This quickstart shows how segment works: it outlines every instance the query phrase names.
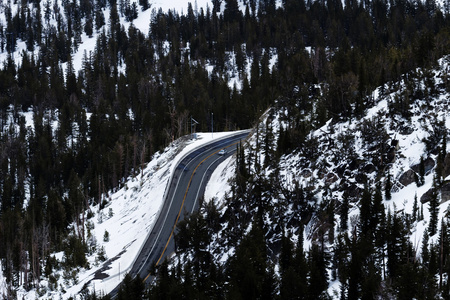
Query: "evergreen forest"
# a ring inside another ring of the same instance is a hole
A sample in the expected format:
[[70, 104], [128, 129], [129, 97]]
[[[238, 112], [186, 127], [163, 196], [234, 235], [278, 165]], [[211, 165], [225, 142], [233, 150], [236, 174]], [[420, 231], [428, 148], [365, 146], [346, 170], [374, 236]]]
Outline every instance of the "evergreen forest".
[[[14, 300], [18, 288], [37, 289], [44, 278], [57, 289], [54, 270], [62, 268], [69, 282], [78, 268], [89, 268], [86, 256], [91, 250], [86, 232], [92, 204], [107, 205], [104, 194], [121, 188], [129, 177], [137, 175], [154, 154], [191, 131], [190, 117], [198, 121], [197, 131], [224, 131], [260, 127], [260, 117], [267, 111], [285, 110], [288, 127], [274, 136], [269, 125], [263, 126], [257, 150], [239, 146], [232, 193], [227, 196], [227, 209], [223, 215], [214, 204], [203, 204], [200, 211], [180, 224], [176, 238], [178, 260], [164, 263], [154, 270], [155, 280], [151, 286], [145, 286], [140, 278], [125, 277], [117, 298], [127, 299], [450, 299], [450, 220], [431, 220], [430, 236], [438, 234], [438, 242], [414, 246], [408, 239], [411, 224], [422, 217], [418, 208], [415, 215], [385, 212], [381, 202], [390, 197], [391, 188], [366, 186], [355, 195], [345, 195], [338, 201], [316, 202], [313, 190], [299, 185], [293, 190], [283, 189], [277, 164], [283, 156], [301, 152], [306, 162], [318, 160], [317, 143], [308, 133], [329, 122], [344, 122], [360, 118], [374, 104], [373, 91], [381, 85], [383, 94], [397, 89], [396, 82], [423, 82], [422, 88], [412, 87], [408, 96], [397, 99], [389, 108], [392, 118], [410, 119], [410, 104], [416, 99], [437, 96], [441, 90], [450, 90], [450, 80], [436, 87], [430, 76], [439, 59], [450, 53], [450, 1], [380, 0], [212, 0], [209, 6], [200, 8], [193, 2], [185, 13], [152, 8], [152, 1], [106, 0], [2, 0], [0, 4], [0, 51], [7, 58], [0, 67], [0, 252], [1, 269], [8, 285], [2, 297]], [[446, 132], [436, 120], [435, 135], [426, 141], [429, 152], [438, 155], [445, 168]], [[310, 220], [317, 220], [320, 228], [307, 252], [304, 246], [303, 233]], [[95, 51], [84, 52], [80, 69], [75, 68], [73, 57], [86, 38], [95, 40]], [[347, 228], [349, 201], [357, 201], [362, 215], [354, 228]], [[236, 249], [223, 265], [214, 260], [212, 240], [220, 247]], [[133, 25], [133, 20], [149, 9], [148, 32], [142, 32]], [[375, 125], [366, 123], [367, 140], [383, 138]], [[328, 283], [338, 280], [342, 283], [339, 296], [327, 293]], [[372, 163], [383, 176], [389, 173], [388, 162]], [[274, 204], [267, 200], [275, 193], [284, 194], [285, 203]], [[110, 296], [85, 292], [81, 299], [106, 299]], [[272, 168], [275, 174], [269, 179], [257, 175], [264, 168]], [[57, 263], [50, 255], [55, 252], [64, 252], [64, 264]], [[340, 215], [339, 234], [334, 234], [335, 215]], [[267, 214], [279, 220], [279, 224], [267, 224]], [[31, 113], [33, 125], [28, 127], [24, 112]], [[443, 183], [442, 171], [436, 177], [436, 186]], [[265, 161], [255, 159], [257, 151], [265, 154]], [[238, 78], [239, 84], [230, 84], [231, 78]], [[20, 53], [16, 51], [24, 42], [26, 47]]]

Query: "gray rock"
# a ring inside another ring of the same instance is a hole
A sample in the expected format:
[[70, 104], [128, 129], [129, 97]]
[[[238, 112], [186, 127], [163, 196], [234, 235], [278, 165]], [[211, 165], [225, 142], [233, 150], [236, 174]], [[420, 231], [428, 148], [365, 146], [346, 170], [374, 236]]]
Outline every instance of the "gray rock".
[[429, 202], [433, 196], [434, 190], [432, 187], [431, 189], [430, 189], [426, 192], [424, 193], [420, 199], [420, 202], [424, 204], [425, 203]]
[[395, 161], [396, 149], [392, 147], [387, 153], [386, 156], [386, 161], [387, 159], [386, 163], [393, 163]]
[[[426, 174], [431, 171], [434, 167], [435, 165], [435, 161], [430, 157], [428, 157], [428, 158], [424, 160], [424, 166], [425, 174]], [[411, 165], [411, 169], [417, 173], [418, 175], [420, 171], [420, 163], [417, 164], [412, 166]]]
[[374, 172], [378, 169], [371, 163], [368, 163], [363, 169], [366, 174], [369, 174]]
[[395, 181], [392, 186], [391, 191], [391, 193], [395, 193], [400, 191], [400, 190], [405, 186], [401, 184], [397, 181]]
[[[450, 182], [446, 181], [448, 182], [444, 182], [440, 188], [439, 188], [438, 192], [440, 196], [440, 202], [442, 203], [446, 202], [450, 200]], [[434, 190], [435, 189], [431, 188], [424, 194], [423, 194], [420, 200], [423, 203], [427, 203], [433, 196]]]
[[450, 200], [450, 182], [445, 182], [442, 186], [440, 190], [441, 194], [441, 203], [443, 203], [449, 200]]
[[398, 180], [403, 186], [407, 186], [412, 183], [415, 182], [417, 174], [411, 169], [409, 169], [409, 170], [403, 173]]
[[447, 153], [445, 158], [444, 160], [444, 164], [443, 168], [444, 178], [445, 178], [450, 175], [450, 153]]
[[334, 183], [339, 179], [336, 175], [337, 174], [332, 173], [328, 173], [325, 177], [325, 184], [328, 186]]

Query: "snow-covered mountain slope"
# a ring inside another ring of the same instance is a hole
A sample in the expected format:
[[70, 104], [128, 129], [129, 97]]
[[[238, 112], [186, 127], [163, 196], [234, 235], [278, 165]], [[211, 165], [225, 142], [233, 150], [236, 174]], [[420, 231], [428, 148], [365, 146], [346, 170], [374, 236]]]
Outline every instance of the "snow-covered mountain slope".
[[[176, 12], [183, 15], [187, 13], [189, 5], [191, 5], [195, 14], [200, 13], [201, 8], [205, 13], [207, 9], [212, 9], [212, 0], [196, 0], [194, 1], [186, 0], [166, 1], [156, 0], [149, 0], [150, 8], [143, 10], [139, 9], [136, 20], [128, 21], [123, 14], [119, 15], [121, 25], [123, 25], [126, 33], [131, 25], [147, 36], [150, 28], [150, 21], [160, 9], [164, 12], [171, 11]], [[88, 55], [95, 50], [98, 36], [104, 31], [108, 31], [110, 11], [109, 6], [101, 10], [105, 20], [105, 25], [94, 31], [92, 35], [88, 36], [84, 31], [81, 35], [81, 39], [78, 48], [72, 53], [73, 67], [76, 73], [82, 69], [82, 63], [84, 55]], [[23, 53], [36, 56], [39, 52], [39, 46], [32, 51], [27, 50], [27, 46], [25, 41], [19, 38], [13, 55], [16, 65], [21, 65]], [[43, 12], [41, 15], [43, 27], [42, 32], [49, 32], [51, 28], [57, 26], [56, 12], [52, 12], [48, 23]], [[62, 13], [62, 4], [63, 0], [52, 0], [39, 2], [40, 11], [44, 12], [47, 6], [53, 8], [58, 7]], [[0, 6], [0, 25], [7, 24], [6, 15], [8, 6], [6, 3]], [[9, 54], [5, 45], [0, 52], [0, 62], [3, 63], [7, 61]], [[12, 15], [16, 14], [20, 7], [21, 3], [11, 3], [11, 10]], [[29, 3], [28, 8], [31, 12], [35, 13], [37, 9], [34, 4]], [[140, 8], [138, 0], [132, 0], [127, 4], [131, 5], [135, 4]], [[241, 10], [245, 10], [244, 2], [239, 1]], [[222, 12], [226, 2], [222, 1], [221, 6]], [[281, 6], [281, 0], [276, 0], [277, 6]], [[60, 14], [65, 23], [65, 14]], [[67, 62], [61, 66], [66, 70]], [[86, 21], [82, 19], [83, 27]], [[8, 38], [11, 36], [7, 32]]]
[[[408, 237], [414, 245], [420, 245], [425, 230], [429, 228], [429, 197], [432, 190], [434, 175], [439, 167], [439, 149], [444, 126], [448, 132], [448, 61], [442, 58], [439, 67], [431, 75], [419, 70], [414, 74], [405, 76], [405, 81], [378, 89], [373, 94], [375, 106], [368, 111], [365, 117], [355, 117], [345, 122], [332, 122], [307, 134], [303, 140], [292, 141], [288, 151], [278, 151], [282, 133], [292, 129], [287, 109], [281, 101], [265, 115], [245, 154], [252, 163], [250, 167], [251, 173], [270, 183], [276, 179], [285, 192], [293, 192], [299, 185], [311, 195], [311, 203], [333, 202], [340, 206], [345, 195], [350, 198], [349, 227], [355, 226], [358, 221], [360, 199], [366, 184], [373, 189], [380, 188], [391, 192], [391, 199], [386, 195], [383, 203], [387, 211], [409, 214], [413, 214], [414, 198], [423, 199], [423, 219], [415, 220], [413, 229]], [[41, 284], [40, 290], [18, 293], [25, 298], [47, 297], [62, 294], [66, 297], [76, 294], [85, 287], [91, 290], [106, 291], [118, 282], [121, 275], [109, 279], [91, 281], [106, 258], [111, 259], [107, 274], [123, 274], [127, 269], [155, 215], [160, 203], [146, 201], [151, 197], [162, 198], [164, 182], [168, 180], [173, 162], [168, 163], [164, 172], [161, 164], [153, 161], [138, 178], [131, 179], [124, 188], [116, 192], [109, 192], [105, 199], [109, 203], [103, 211], [96, 207], [91, 208], [90, 217], [86, 222], [86, 230], [89, 237], [90, 269], [74, 273], [61, 269]], [[214, 198], [225, 215], [227, 198], [232, 192], [231, 180], [235, 172], [235, 162], [231, 158], [214, 173], [206, 198]], [[75, 69], [80, 69], [83, 55], [95, 48], [96, 33], [90, 38], [83, 34], [81, 44], [73, 56]], [[448, 205], [446, 199], [447, 160], [445, 155], [441, 160], [443, 171], [443, 184], [437, 191], [441, 200], [438, 221], [442, 218]], [[305, 234], [305, 249], [309, 248], [316, 238], [319, 224], [313, 214], [308, 222]], [[158, 4], [152, 2], [152, 8], [139, 14], [138, 18], [131, 23], [146, 34], [151, 15]], [[186, 11], [187, 1], [169, 1], [161, 3], [164, 10], [174, 8], [182, 12]], [[272, 203], [281, 203], [288, 198], [281, 193], [270, 193]], [[233, 247], [224, 247], [218, 259], [224, 262], [233, 252]], [[21, 58], [20, 53], [25, 47], [25, 42], [19, 40], [15, 55], [16, 62], [20, 64]], [[297, 239], [297, 228], [295, 222], [287, 222], [286, 229], [293, 234], [292, 239]], [[169, 160], [162, 156], [172, 157], [179, 150], [171, 149], [156, 159], [165, 162]], [[276, 244], [280, 237], [275, 228], [268, 236], [271, 244]], [[291, 220], [293, 215], [292, 206], [286, 208], [286, 219]], [[425, 81], [432, 81], [437, 89], [425, 88]], [[63, 259], [63, 253], [53, 255], [57, 261]], [[428, 243], [435, 243], [438, 237], [434, 234]], [[121, 16], [121, 22], [126, 27], [131, 25]], [[421, 173], [421, 156], [424, 162], [423, 179]], [[271, 144], [262, 150], [268, 136]], [[110, 13], [106, 8], [103, 12], [106, 19]], [[149, 205], [143, 214], [140, 206]], [[333, 222], [341, 224], [338, 214]], [[5, 50], [2, 55], [5, 60], [7, 55]], [[194, 7], [203, 6], [199, 1]], [[337, 287], [330, 284], [330, 291]], [[274, 216], [266, 215], [268, 221]]]
[[[164, 150], [164, 152], [155, 154], [152, 160], [142, 170], [138, 176], [129, 178], [120, 190], [107, 192], [102, 199], [103, 204], [101, 210], [98, 205], [90, 207], [86, 213], [85, 226], [87, 242], [89, 250], [88, 263], [89, 269], [65, 270], [59, 268], [48, 278], [39, 283], [40, 288], [29, 291], [19, 290], [17, 294], [20, 299], [52, 298], [65, 299], [95, 290], [99, 294], [106, 294], [118, 285], [132, 265], [156, 219], [163, 200], [166, 189], [172, 173], [178, 162], [189, 152], [209, 142], [231, 135], [236, 132], [226, 132], [222, 133], [198, 133], [196, 141], [187, 136], [177, 140]], [[65, 258], [63, 252], [50, 255], [57, 265]], [[0, 287], [7, 287], [4, 279], [0, 276]]]
[[[194, 9], [206, 8], [211, 5], [210, 0], [196, 0], [195, 2], [186, 0], [167, 1], [149, 0], [150, 8], [144, 11], [139, 10], [137, 18], [130, 22], [126, 20], [125, 16], [120, 15], [120, 23], [124, 26], [126, 31], [131, 24], [145, 34], [148, 34], [151, 17], [160, 9], [165, 12], [171, 10], [179, 12], [187, 12], [188, 4], [191, 3]], [[80, 45], [76, 52], [72, 54], [74, 63], [74, 67], [76, 71], [80, 70], [82, 66], [82, 59], [85, 52], [88, 54], [94, 50], [96, 46], [96, 39], [103, 30], [107, 30], [110, 11], [109, 7], [102, 10], [106, 21], [104, 26], [98, 30], [94, 31], [93, 35], [90, 37], [83, 33], [81, 37]], [[36, 54], [40, 51], [38, 48], [31, 52], [27, 51], [26, 42], [19, 39], [13, 56], [15, 60], [16, 64], [20, 65], [22, 61], [22, 56], [23, 50], [29, 54]], [[52, 13], [50, 18], [50, 22], [46, 23], [44, 14], [41, 15], [44, 26], [43, 31], [50, 30], [50, 26], [56, 26], [57, 21], [55, 20], [56, 13]], [[6, 8], [9, 7], [5, 4], [0, 6], [0, 24], [6, 24]], [[63, 9], [62, 0], [51, 0], [49, 7], [53, 8], [56, 7]], [[0, 54], [0, 63], [6, 61], [9, 52], [5, 49]], [[13, 15], [18, 11], [21, 3], [12, 3], [11, 7], [11, 11]], [[40, 1], [40, 10], [45, 12], [46, 1]], [[31, 2], [28, 7], [32, 13], [36, 9]], [[139, 3], [137, 0], [133, 0], [128, 4]]]
[[[340, 209], [345, 197], [350, 200], [347, 225], [349, 236], [357, 228], [360, 221], [361, 200], [365, 188], [375, 191], [379, 190], [383, 195], [383, 205], [387, 214], [400, 214], [412, 222], [407, 237], [414, 247], [415, 255], [419, 258], [424, 236], [430, 232], [430, 195], [433, 190], [439, 201], [436, 230], [427, 238], [429, 246], [438, 243], [440, 223], [443, 218], [449, 215], [450, 155], [445, 150], [448, 146], [447, 138], [450, 128], [450, 114], [449, 105], [450, 93], [448, 77], [450, 65], [450, 57], [443, 57], [431, 73], [420, 69], [405, 76], [401, 82], [388, 84], [373, 91], [373, 107], [367, 110], [362, 117], [355, 117], [345, 121], [334, 122], [330, 119], [325, 125], [310, 132], [303, 141], [289, 141], [296, 146], [273, 162], [263, 163], [268, 159], [274, 159], [274, 154], [280, 147], [280, 135], [288, 131], [292, 123], [288, 116], [286, 107], [282, 103], [266, 112], [258, 126], [259, 134], [254, 133], [245, 152], [250, 162], [250, 171], [253, 182], [261, 178], [267, 182], [279, 182], [281, 190], [294, 192], [300, 187], [309, 194], [318, 207], [323, 203], [335, 203], [333, 235], [337, 236], [341, 229]], [[217, 168], [207, 189], [205, 199], [212, 201], [221, 209], [222, 216], [226, 214], [227, 205], [233, 190], [231, 180], [235, 175], [236, 161], [227, 161]], [[305, 252], [309, 251], [312, 244], [317, 242], [321, 222], [315, 214], [305, 221], [304, 244]], [[264, 195], [274, 208], [279, 203], [288, 203], [284, 211], [286, 220], [293, 220], [291, 199], [285, 202], [287, 193], [269, 193]], [[270, 229], [265, 238], [272, 239], [275, 245], [281, 235], [273, 235], [278, 224], [277, 217], [267, 214], [266, 219]], [[341, 286], [339, 280], [330, 280], [328, 294], [339, 298]], [[298, 226], [286, 221], [283, 232], [290, 232], [292, 241], [298, 240]], [[217, 258], [223, 261], [234, 254], [235, 248], [223, 247]], [[328, 251], [332, 252], [335, 244], [331, 237], [327, 244]], [[263, 149], [271, 149], [272, 155], [267, 155]], [[272, 140], [270, 147], [264, 146], [267, 140]], [[435, 188], [435, 181], [440, 181], [439, 187]]]

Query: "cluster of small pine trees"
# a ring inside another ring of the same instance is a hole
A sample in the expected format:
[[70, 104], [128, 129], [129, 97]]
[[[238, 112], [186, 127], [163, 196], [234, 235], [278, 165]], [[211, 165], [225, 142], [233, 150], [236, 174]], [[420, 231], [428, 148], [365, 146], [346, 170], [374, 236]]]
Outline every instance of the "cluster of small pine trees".
[[[381, 185], [374, 188], [366, 186], [358, 202], [360, 213], [357, 219], [348, 220], [349, 209], [348, 196], [341, 202], [327, 197], [319, 204], [314, 197], [304, 189], [298, 187], [288, 192], [276, 178], [270, 181], [251, 169], [253, 164], [239, 147], [236, 173], [232, 190], [226, 201], [225, 207], [221, 209], [213, 201], [203, 202], [200, 211], [183, 220], [177, 228], [176, 243], [177, 255], [170, 265], [167, 261], [158, 266], [155, 280], [147, 290], [143, 289], [135, 299], [172, 299], [185, 297], [189, 299], [324, 299], [372, 299], [376, 298], [397, 299], [448, 299], [450, 287], [448, 279], [450, 272], [450, 233], [448, 216], [442, 220], [440, 228], [433, 228], [431, 220], [421, 245], [414, 245], [410, 238], [415, 224], [423, 220], [423, 208], [419, 207], [416, 197], [412, 214], [399, 211], [385, 210]], [[328, 289], [330, 282], [340, 282], [340, 288], [331, 296]], [[429, 243], [429, 236], [438, 233], [438, 239], [434, 243]], [[304, 237], [313, 243], [308, 247], [304, 246]], [[272, 196], [278, 199], [274, 203]], [[277, 198], [280, 194], [286, 197]]]

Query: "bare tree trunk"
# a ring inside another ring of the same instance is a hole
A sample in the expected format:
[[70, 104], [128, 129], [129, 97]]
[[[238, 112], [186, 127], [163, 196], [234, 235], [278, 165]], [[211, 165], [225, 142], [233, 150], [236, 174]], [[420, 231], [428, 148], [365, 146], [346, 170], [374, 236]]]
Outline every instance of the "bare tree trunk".
[[165, 127], [164, 130], [163, 130], [167, 139], [167, 144], [171, 144], [170, 143], [172, 139], [171, 133], [169, 128]]
[[153, 136], [152, 132], [149, 132], [147, 136], [149, 146], [147, 147], [149, 148], [148, 151], [149, 155], [151, 156], [153, 152], [152, 141], [153, 143]]
[[175, 119], [176, 115], [176, 110], [174, 106], [169, 106], [169, 114], [171, 121], [171, 128], [170, 132], [171, 138], [171, 142], [175, 141], [174, 140], [175, 131], [176, 127], [176, 123]]
[[185, 131], [185, 129], [184, 125], [186, 122], [188, 115], [188, 111], [185, 111], [179, 115], [176, 121], [177, 121], [176, 128], [177, 126], [177, 137], [181, 137]]
[[101, 176], [99, 176], [98, 181], [98, 198], [99, 204], [101, 204], [102, 196], [101, 180]]
[[40, 237], [39, 230], [34, 226], [33, 225], [32, 234], [32, 240], [31, 263], [33, 279], [34, 285], [36, 286], [39, 280], [40, 275], [39, 272], [40, 267], [39, 260], [39, 245]]
[[142, 146], [140, 158], [141, 170], [141, 181], [143, 177], [143, 174], [144, 166], [145, 162], [146, 146], [145, 141]]
[[28, 262], [26, 253], [23, 248], [23, 244], [21, 241], [19, 249], [20, 253], [20, 269], [21, 269], [19, 273], [19, 284], [22, 285], [26, 284], [28, 281]]
[[88, 208], [89, 208], [88, 197], [83, 193], [82, 192], [84, 203], [83, 201], [82, 216], [82, 240], [84, 245], [86, 244], [85, 237], [85, 213]]
[[136, 167], [137, 159], [137, 139], [136, 134], [133, 138], [133, 143], [132, 141], [133, 147], [133, 174], [134, 176], [136, 171], [137, 165]]
[[[441, 234], [440, 251], [440, 259], [439, 276], [439, 289], [443, 288], [442, 287], [443, 275], [443, 248], [444, 234], [444, 230], [441, 230]], [[444, 220], [441, 220], [441, 222], [444, 222]], [[442, 225], [441, 227], [443, 229], [444, 229]]]
[[118, 168], [117, 175], [118, 173], [119, 182], [120, 182], [123, 176], [123, 171], [122, 173], [124, 162], [124, 149], [123, 145], [119, 143], [116, 147], [117, 149], [117, 154], [119, 159], [118, 164]]

